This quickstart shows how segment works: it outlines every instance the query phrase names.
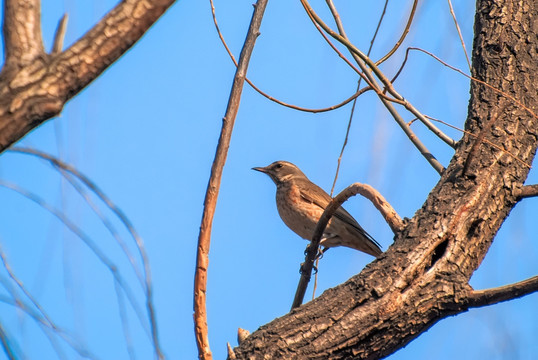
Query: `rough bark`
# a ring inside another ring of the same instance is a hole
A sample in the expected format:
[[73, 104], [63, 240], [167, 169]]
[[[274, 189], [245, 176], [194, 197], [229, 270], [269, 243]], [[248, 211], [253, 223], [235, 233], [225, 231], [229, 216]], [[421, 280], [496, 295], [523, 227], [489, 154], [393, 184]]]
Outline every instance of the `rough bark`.
[[121, 2], [112, 10], [93, 28], [67, 50], [55, 55], [50, 55], [44, 52], [41, 36], [40, 20], [40, 0], [4, 0], [4, 15], [5, 63], [0, 74], [0, 153], [41, 123], [61, 112], [64, 104], [98, 76], [132, 46], [164, 12], [175, 0], [126, 0]]
[[[478, 82], [472, 82], [466, 129], [481, 138], [465, 135], [457, 146], [452, 160], [424, 204], [396, 237], [394, 243], [382, 256], [344, 284], [326, 291], [317, 299], [262, 327], [245, 339], [235, 350], [236, 359], [268, 359], [272, 358], [317, 359], [379, 358], [390, 354], [407, 344], [442, 318], [466, 311], [470, 307], [491, 304], [469, 286], [468, 281], [485, 256], [499, 228], [519, 199], [517, 195], [530, 170], [513, 156], [531, 165], [537, 146], [538, 129], [536, 85], [538, 81], [538, 3], [534, 1], [478, 0], [475, 22], [475, 35], [473, 47], [473, 75], [506, 95]], [[515, 291], [509, 296], [500, 297], [499, 301], [517, 297], [536, 290], [535, 285], [524, 292]], [[488, 145], [484, 139], [504, 147], [505, 153]]]

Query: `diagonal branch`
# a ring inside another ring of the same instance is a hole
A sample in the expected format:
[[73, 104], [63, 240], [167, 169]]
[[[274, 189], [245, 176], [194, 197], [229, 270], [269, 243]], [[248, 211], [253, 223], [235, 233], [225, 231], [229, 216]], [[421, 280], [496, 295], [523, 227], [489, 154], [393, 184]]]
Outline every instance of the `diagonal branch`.
[[3, 29], [5, 60], [5, 67], [10, 69], [25, 65], [44, 54], [41, 30], [41, 25], [40, 0], [4, 0], [4, 16]]
[[226, 111], [224, 118], [208, 185], [204, 202], [204, 207], [198, 240], [197, 255], [194, 289], [194, 316], [196, 340], [200, 359], [205, 360], [213, 359], [209, 345], [206, 306], [206, 297], [208, 261], [211, 238], [212, 223], [216, 207], [223, 169], [225, 163], [233, 129], [240, 103], [242, 91], [246, 76], [248, 66], [259, 31], [266, 6], [268, 0], [258, 0], [256, 4], [244, 45], [241, 51]]
[[[7, 10], [4, 23], [4, 33], [6, 37], [6, 65], [2, 70], [0, 78], [0, 153], [43, 122], [59, 114], [66, 102], [97, 77], [141, 38], [153, 23], [173, 4], [176, 0], [156, 0], [149, 2], [145, 0], [128, 0], [122, 1], [106, 15], [89, 31], [68, 49], [56, 57], [39, 57], [41, 61], [33, 61], [23, 68], [16, 67], [15, 71], [7, 64], [8, 59], [20, 57], [32, 60], [44, 51], [39, 39], [40, 35], [38, 14], [37, 0], [27, 1], [6, 0]], [[27, 46], [16, 51], [15, 46], [20, 42], [20, 38], [10, 34], [12, 26], [21, 26], [14, 17], [16, 9], [21, 7], [18, 3], [33, 4], [32, 11], [26, 11], [25, 25], [23, 29], [30, 41], [25, 36]]]
[[[397, 96], [396, 100], [418, 117], [421, 121], [427, 125], [430, 130], [450, 145], [454, 146], [455, 142], [446, 136], [417, 110], [394, 90], [392, 85], [369, 58], [348, 41], [346, 37], [335, 32], [326, 25], [313, 10], [306, 0], [300, 0], [307, 13], [316, 26], [319, 26], [331, 36], [343, 44], [349, 49], [363, 73], [359, 73], [378, 95], [381, 101], [410, 140], [435, 170], [440, 174], [444, 171], [444, 168], [435, 157], [417, 137], [403, 119], [391, 102], [392, 100], [385, 95], [372, 74], [365, 65], [367, 64], [380, 79], [383, 83], [391, 95]], [[330, 42], [328, 43], [334, 48]]]
[[486, 306], [518, 298], [538, 291], [538, 276], [535, 276], [528, 279], [515, 283], [499, 287], [475, 291], [471, 292], [467, 300], [467, 304], [469, 308]]

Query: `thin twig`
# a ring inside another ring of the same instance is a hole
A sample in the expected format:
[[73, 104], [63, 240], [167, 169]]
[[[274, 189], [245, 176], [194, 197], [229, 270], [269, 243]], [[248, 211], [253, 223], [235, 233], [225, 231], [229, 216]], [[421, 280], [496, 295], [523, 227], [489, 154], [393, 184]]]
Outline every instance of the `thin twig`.
[[[435, 157], [418, 138], [409, 127], [391, 103], [383, 93], [372, 74], [361, 61], [357, 61], [363, 72], [359, 73], [378, 95], [381, 101], [411, 141], [423, 156], [438, 173], [442, 174], [444, 168]], [[353, 52], [354, 56], [358, 53], [365, 57], [360, 51], [345, 38], [331, 30], [315, 13], [306, 0], [300, 0], [307, 13], [318, 30], [320, 26], [333, 37], [345, 45], [349, 50]], [[446, 140], [454, 147], [456, 142], [445, 135], [419, 112], [406, 102], [406, 107], [431, 129], [439, 136]], [[387, 86], [393, 87], [377, 68], [372, 70], [379, 72], [378, 77], [381, 76], [385, 79], [383, 82], [387, 81]], [[367, 57], [369, 62], [368, 66], [375, 67], [372, 61]], [[327, 39], [323, 33], [321, 34]]]
[[58, 326], [54, 322], [27, 289], [13, 271], [10, 266], [6, 256], [1, 247], [0, 248], [0, 258], [3, 266], [9, 277], [17, 286], [28, 299], [33, 307], [37, 309], [37, 313], [21, 298], [13, 286], [7, 280], [2, 277], [0, 281], [6, 290], [12, 297], [12, 303], [19, 308], [42, 326], [45, 334], [55, 349], [57, 349], [54, 338], [51, 337], [48, 331], [52, 331], [69, 345], [73, 349], [82, 356], [86, 356], [89, 352], [85, 347], [78, 343], [69, 333]]
[[401, 36], [392, 49], [384, 56], [379, 60], [375, 62], [375, 65], [378, 66], [385, 61], [396, 52], [396, 51], [401, 45], [405, 39], [405, 38], [409, 32], [411, 25], [415, 15], [418, 2], [418, 0], [414, 0], [410, 14], [407, 23]]
[[[445, 134], [432, 123], [410, 103], [401, 95], [395, 90], [392, 84], [371, 59], [354, 46], [348, 39], [333, 31], [314, 11], [307, 0], [300, 0], [303, 6], [309, 15], [325, 32], [348, 48], [353, 55], [355, 59], [359, 58], [363, 61], [357, 61], [362, 71], [367, 78], [368, 85], [375, 87], [374, 89], [387, 109], [396, 120], [400, 126], [404, 126], [405, 122], [400, 122], [397, 118], [401, 118], [397, 112], [388, 101], [395, 101], [384, 96], [383, 92], [377, 84], [371, 72], [375, 74], [383, 84], [385, 88], [394, 98], [423, 123], [437, 136], [448, 145], [454, 148], [457, 142]], [[421, 150], [421, 152], [434, 168], [440, 173], [445, 169], [442, 166], [429, 151], [425, 151]], [[424, 145], [413, 140], [418, 140], [415, 135], [405, 129], [404, 130], [416, 147], [420, 146], [425, 149]], [[366, 64], [371, 71], [367, 69]]]
[[[345, 136], [337, 162], [337, 166], [333, 182], [330, 193], [331, 198], [333, 195], [335, 186], [337, 181], [343, 155], [344, 152], [347, 145], [351, 127], [357, 103], [357, 97], [353, 102], [350, 113]], [[332, 0], [326, 0], [328, 6], [334, 18], [341, 36], [347, 37], [338, 12]], [[389, 0], [386, 0], [381, 14], [378, 23], [371, 40], [369, 48], [367, 52], [367, 56], [370, 56], [371, 51], [375, 42], [378, 33], [385, 15]], [[318, 276], [319, 272], [315, 273], [312, 295], [312, 299], [314, 299], [317, 288]], [[357, 90], [360, 89], [362, 77], [359, 77], [357, 85]], [[320, 257], [317, 257], [315, 267], [319, 270], [319, 263]]]
[[9, 360], [17, 360], [18, 358], [15, 354], [12, 348], [11, 343], [5, 330], [2, 324], [0, 322], [0, 341], [5, 354]]
[[17, 185], [2, 181], [0, 181], [0, 186], [10, 189], [18, 193], [37, 204], [54, 216], [66, 226], [73, 233], [86, 244], [86, 245], [109, 271], [112, 275], [114, 281], [117, 282], [124, 292], [130, 304], [138, 318], [144, 330], [148, 331], [148, 335], [150, 333], [145, 324], [144, 318], [132, 291], [119, 272], [117, 267], [102, 251], [93, 240], [71, 221], [60, 211], [49, 204], [37, 195], [22, 188]]
[[387, 201], [383, 197], [379, 192], [369, 185], [358, 183], [354, 183], [343, 190], [335, 197], [331, 201], [326, 207], [315, 228], [312, 239], [305, 251], [305, 261], [301, 267], [301, 277], [299, 282], [291, 309], [294, 309], [302, 304], [307, 286], [310, 280], [314, 261], [319, 250], [319, 246], [324, 230], [333, 214], [346, 200], [355, 195], [360, 194], [370, 200], [381, 213], [395, 234], [401, 231], [404, 227], [402, 219]]
[[483, 81], [477, 78], [471, 76], [467, 74], [461, 70], [445, 62], [438, 57], [432, 53], [420, 48], [412, 47], [407, 48], [406, 58], [407, 60], [407, 54], [411, 50], [415, 50], [423, 53], [433, 58], [442, 64], [450, 69], [459, 73], [467, 78], [472, 81], [474, 81], [483, 85], [497, 93], [502, 95], [513, 102], [526, 111], [535, 118], [538, 118], [538, 116], [533, 110], [526, 106], [524, 104], [507, 93], [502, 91]]
[[447, 0], [449, 5], [450, 11], [452, 17], [457, 30], [458, 34], [466, 59], [467, 63], [468, 63], [469, 71], [471, 71], [471, 64], [466, 48], [460, 28], [453, 8], [451, 0]]
[[60, 53], [62, 52], [65, 35], [67, 27], [68, 19], [68, 15], [69, 14], [65, 13], [60, 20], [58, 25], [56, 29], [53, 45], [51, 52], [51, 55], [55, 55]]
[[499, 287], [482, 290], [474, 291], [470, 293], [465, 303], [467, 304], [469, 308], [491, 305], [521, 297], [538, 291], [538, 276], [535, 276], [528, 279], [515, 283]]
[[208, 260], [211, 238], [212, 223], [216, 206], [222, 175], [222, 170], [225, 164], [234, 124], [238, 112], [241, 96], [250, 58], [257, 38], [266, 6], [268, 0], [258, 0], [254, 7], [254, 11], [244, 45], [241, 52], [221, 130], [214, 161], [212, 165], [210, 177], [204, 201], [204, 207], [198, 240], [194, 292], [194, 311], [195, 333], [200, 360], [212, 360], [212, 355], [209, 344], [206, 308], [206, 299]]
[[[335, 186], [337, 181], [342, 158], [348, 141], [351, 126], [357, 102], [357, 97], [353, 102], [351, 110], [344, 140], [337, 162], [337, 167], [334, 178], [330, 193], [331, 197], [333, 195]], [[347, 37], [338, 12], [332, 0], [326, 0], [327, 3], [332, 13], [340, 33], [342, 36]], [[388, 0], [386, 0], [379, 20], [375, 31], [370, 42], [369, 48], [367, 52], [367, 56], [369, 56], [373, 47], [376, 38], [386, 11], [388, 4]], [[358, 90], [360, 88], [362, 77], [359, 77], [357, 88]], [[314, 292], [317, 284], [317, 272], [316, 274], [314, 288]]]
[[[148, 316], [153, 344], [157, 357], [160, 359], [164, 358], [161, 348], [159, 339], [157, 322], [153, 300], [153, 285], [151, 277], [151, 268], [145, 247], [144, 242], [129, 219], [121, 209], [113, 203], [111, 199], [88, 177], [72, 166], [67, 164], [53, 156], [44, 152], [38, 150], [20, 147], [12, 147], [8, 151], [24, 154], [33, 155], [49, 162], [57, 168], [61, 169], [60, 173], [65, 176], [64, 171], [74, 176], [93, 192], [98, 198], [102, 200], [105, 204], [119, 219], [133, 238], [135, 245], [140, 256], [144, 271], [143, 276], [144, 281], [143, 285], [146, 301], [146, 308]], [[131, 262], [136, 274], [140, 274], [135, 265]], [[127, 250], [126, 254], [130, 262], [132, 257]], [[121, 245], [125, 252], [126, 247]]]
[[[502, 152], [508, 155], [523, 165], [530, 169], [532, 166], [500, 146], [484, 138], [481, 141]], [[450, 124], [439, 119], [437, 119], [427, 115], [424, 115], [429, 119], [440, 123], [451, 128], [461, 132], [475, 138], [479, 136], [471, 132]], [[410, 126], [417, 119], [415, 119], [411, 121], [409, 123]]]
[[[245, 78], [245, 81], [257, 92], [261, 95], [267, 98], [267, 99], [285, 107], [304, 112], [319, 113], [331, 111], [339, 108], [347, 104], [365, 92], [372, 89], [368, 87], [361, 89], [357, 89], [356, 93], [339, 103], [334, 105], [322, 108], [307, 108], [287, 103], [276, 98], [266, 93], [253, 83], [249, 78]], [[233, 63], [237, 67], [237, 62], [234, 56], [226, 42], [218, 24], [213, 0], [210, 0], [213, 21], [220, 40]]]

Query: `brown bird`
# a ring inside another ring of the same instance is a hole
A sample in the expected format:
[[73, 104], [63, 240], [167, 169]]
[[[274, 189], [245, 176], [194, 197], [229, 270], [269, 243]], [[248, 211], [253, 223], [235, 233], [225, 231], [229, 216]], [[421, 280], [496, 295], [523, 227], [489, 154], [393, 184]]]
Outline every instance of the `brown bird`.
[[[280, 216], [284, 222], [290, 229], [303, 238], [310, 241], [318, 221], [326, 207], [332, 199], [325, 191], [310, 181], [298, 167], [288, 161], [277, 161], [265, 167], [254, 167], [253, 170], [262, 172], [271, 177], [277, 187], [276, 198], [277, 208]], [[377, 257], [382, 253], [379, 243], [371, 237], [343, 207], [339, 207], [332, 217], [325, 230], [320, 244], [326, 248], [341, 246], [349, 247]]]

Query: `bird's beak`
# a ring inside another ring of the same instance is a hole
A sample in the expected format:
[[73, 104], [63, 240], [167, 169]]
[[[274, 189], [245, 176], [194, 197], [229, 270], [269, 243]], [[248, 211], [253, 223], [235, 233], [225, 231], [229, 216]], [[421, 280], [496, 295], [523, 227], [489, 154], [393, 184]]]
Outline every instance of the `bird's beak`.
[[258, 171], [263, 173], [267, 173], [268, 171], [266, 167], [253, 167], [252, 170]]

